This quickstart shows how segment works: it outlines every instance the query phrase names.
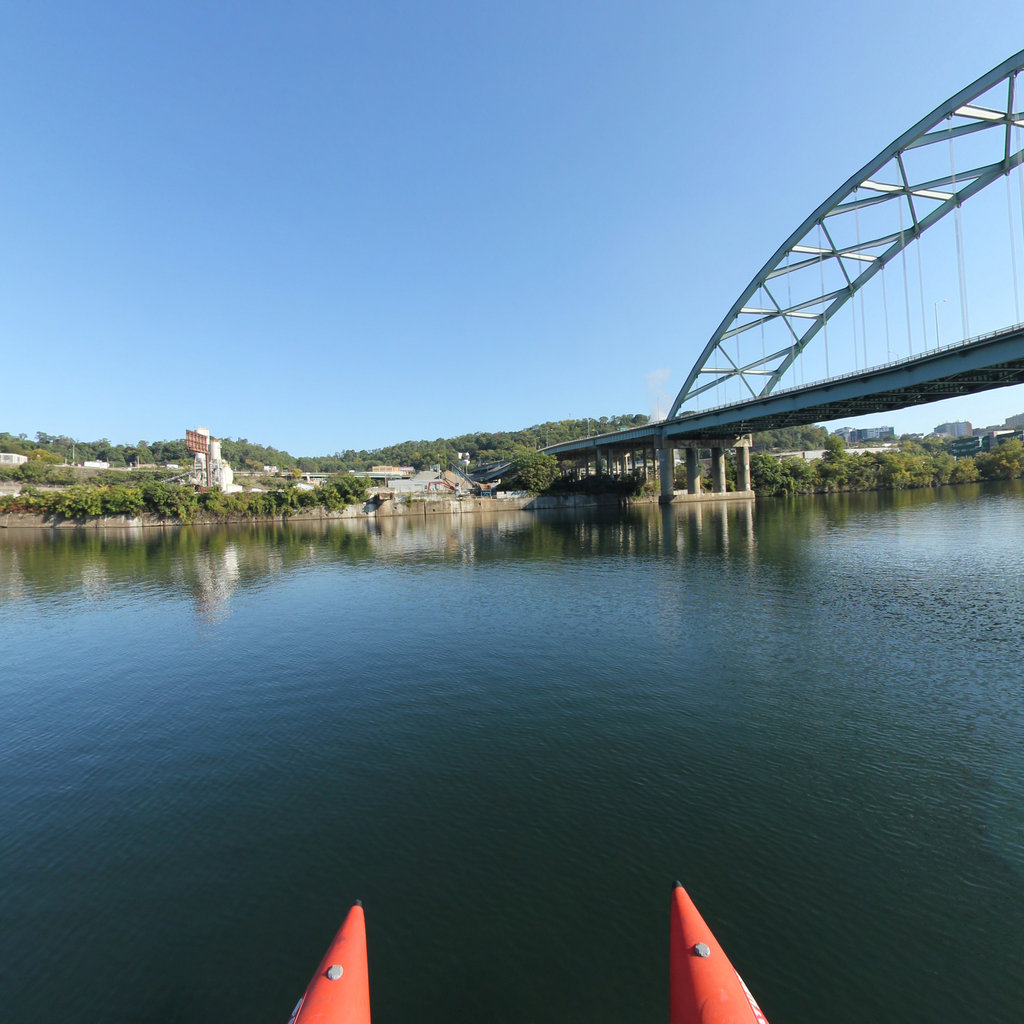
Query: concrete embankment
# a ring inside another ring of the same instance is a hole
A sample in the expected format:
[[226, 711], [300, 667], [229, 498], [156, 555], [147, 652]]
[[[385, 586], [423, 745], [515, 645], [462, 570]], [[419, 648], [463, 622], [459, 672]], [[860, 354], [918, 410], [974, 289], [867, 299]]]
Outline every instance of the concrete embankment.
[[[627, 499], [614, 495], [523, 496], [501, 498], [461, 497], [414, 498], [402, 501], [372, 499], [339, 512], [320, 509], [299, 511], [286, 516], [276, 515], [227, 518], [200, 514], [189, 524], [182, 524], [180, 520], [147, 514], [135, 517], [121, 515], [79, 519], [45, 517], [38, 514], [0, 513], [0, 529], [13, 528], [64, 530], [87, 530], [179, 527], [183, 525], [222, 525], [234, 523], [322, 522], [438, 515], [465, 515], [511, 511], [538, 511], [617, 507], [658, 503], [658, 496]], [[750, 500], [754, 497], [753, 491], [694, 495], [677, 493], [672, 503]]]

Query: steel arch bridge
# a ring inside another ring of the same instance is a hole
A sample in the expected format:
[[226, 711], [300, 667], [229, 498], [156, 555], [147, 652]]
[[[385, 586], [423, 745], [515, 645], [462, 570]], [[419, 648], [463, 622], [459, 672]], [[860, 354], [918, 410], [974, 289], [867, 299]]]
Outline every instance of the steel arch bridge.
[[[953, 96], [904, 133], [845, 182], [795, 229], [744, 289], [709, 340], [671, 406], [666, 423], [680, 416], [694, 399], [731, 382], [750, 400], [765, 399], [816, 337], [824, 340], [826, 374], [828, 378], [828, 324], [862, 288], [910, 245], [951, 212], [958, 217], [961, 205], [1024, 162], [1024, 81], [1017, 79], [1024, 67], [1022, 50]], [[958, 170], [954, 161], [954, 141], [967, 143], [969, 164]], [[958, 259], [961, 279], [961, 307], [965, 308], [960, 230], [957, 218]], [[942, 166], [948, 148], [948, 166]]]

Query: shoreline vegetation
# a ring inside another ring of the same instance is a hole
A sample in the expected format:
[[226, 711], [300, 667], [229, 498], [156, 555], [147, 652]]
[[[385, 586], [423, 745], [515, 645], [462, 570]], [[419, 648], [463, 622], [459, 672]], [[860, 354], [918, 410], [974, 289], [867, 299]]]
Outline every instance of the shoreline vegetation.
[[80, 484], [59, 490], [41, 491], [33, 487], [24, 487], [20, 494], [0, 497], [0, 514], [11, 513], [41, 517], [45, 520], [67, 520], [84, 521], [103, 517], [136, 518], [147, 516], [189, 524], [200, 518], [225, 521], [270, 517], [286, 517], [301, 511], [341, 512], [350, 505], [366, 502], [371, 497], [368, 479], [346, 475], [337, 477], [309, 490], [288, 486], [266, 491], [247, 491], [225, 494], [218, 487], [200, 492], [189, 486], [150, 480], [134, 485], [104, 483], [96, 485]]
[[[0, 515], [41, 526], [84, 525], [105, 519], [160, 525], [271, 520], [313, 516], [335, 517], [354, 507], [348, 516], [415, 514], [459, 509], [468, 497], [376, 496], [367, 478], [344, 471], [309, 489], [297, 486], [294, 472], [276, 478], [258, 477], [260, 488], [227, 494], [216, 488], [205, 490], [167, 480], [170, 471], [148, 468], [85, 471], [62, 464], [52, 452], [21, 441], [30, 461], [0, 470], [0, 480], [20, 484], [20, 493], [0, 496]], [[815, 426], [755, 435], [755, 444], [818, 443], [821, 458], [781, 457], [764, 450], [751, 453], [751, 488], [758, 497], [862, 491], [901, 490], [981, 481], [1014, 479], [1024, 475], [1024, 444], [1012, 439], [974, 456], [954, 459], [945, 440], [904, 438], [894, 447], [848, 453], [842, 438]], [[505, 452], [513, 470], [505, 487], [525, 496], [523, 501], [473, 500], [464, 510], [555, 507], [567, 504], [657, 500], [658, 481], [636, 473], [613, 477], [574, 476], [573, 467], [522, 443]], [[727, 461], [727, 487], [735, 493], [735, 466], [730, 452]], [[0, 446], [19, 439], [0, 433]], [[677, 467], [676, 489], [686, 489]], [[707, 501], [723, 496], [705, 494]]]
[[990, 451], [956, 459], [944, 448], [930, 450], [917, 441], [902, 441], [898, 450], [882, 449], [854, 454], [846, 452], [842, 439], [836, 435], [830, 435], [821, 458], [812, 461], [794, 457], [781, 459], [762, 453], [751, 454], [752, 486], [758, 495], [812, 494], [846, 491], [898, 490], [983, 481], [1016, 479], [1024, 475], [1024, 445], [1018, 440], [1007, 440]]

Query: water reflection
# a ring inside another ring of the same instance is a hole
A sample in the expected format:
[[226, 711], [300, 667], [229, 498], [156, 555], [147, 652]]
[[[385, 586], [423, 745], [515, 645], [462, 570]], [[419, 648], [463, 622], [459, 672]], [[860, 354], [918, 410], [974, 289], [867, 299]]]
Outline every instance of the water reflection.
[[[170, 599], [188, 598], [200, 618], [215, 623], [228, 614], [235, 594], [273, 579], [327, 565], [356, 566], [367, 563], [413, 569], [439, 564], [472, 567], [508, 561], [539, 561], [613, 558], [672, 560], [684, 566], [693, 559], [715, 558], [736, 566], [776, 568], [782, 587], [799, 586], [801, 575], [817, 571], [814, 559], [798, 557], [812, 539], [819, 539], [857, 519], [873, 519], [871, 543], [885, 543], [885, 529], [913, 529], [914, 515], [934, 504], [976, 498], [980, 485], [934, 490], [768, 499], [758, 502], [715, 502], [680, 505], [479, 514], [394, 517], [368, 521], [324, 521], [147, 530], [137, 529], [65, 531], [0, 529], [0, 606], [52, 601], [76, 593], [96, 602], [123, 598], [141, 583], [149, 593]], [[1002, 486], [1019, 496], [1020, 483]]]
[[240, 575], [239, 554], [237, 545], [230, 543], [220, 552], [208, 550], [198, 554], [194, 561], [194, 589], [197, 611], [209, 624], [214, 624], [226, 617], [230, 598], [237, 587]]

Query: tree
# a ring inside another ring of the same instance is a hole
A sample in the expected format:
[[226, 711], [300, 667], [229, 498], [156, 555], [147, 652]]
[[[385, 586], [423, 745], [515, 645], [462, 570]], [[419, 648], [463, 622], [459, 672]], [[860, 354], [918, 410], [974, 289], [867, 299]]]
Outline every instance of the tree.
[[980, 475], [977, 466], [973, 457], [965, 457], [957, 459], [949, 475], [949, 482], [954, 484], [959, 483], [972, 483], [977, 481]]
[[1024, 470], [1024, 446], [1019, 440], [1014, 439], [1004, 442], [988, 453], [979, 454], [975, 459], [976, 465], [983, 479], [1014, 479], [1020, 476]]
[[815, 463], [799, 458], [791, 458], [784, 461], [783, 465], [790, 480], [789, 489], [795, 493], [806, 493], [814, 490], [816, 479]]
[[830, 434], [827, 439], [818, 474], [825, 487], [839, 489], [847, 482], [849, 456], [847, 456], [845, 442], [842, 437], [837, 434]]
[[844, 439], [838, 434], [830, 434], [825, 443], [823, 457], [823, 461], [832, 463], [841, 461], [846, 455], [846, 447]]
[[759, 453], [752, 453], [750, 461], [752, 487], [758, 493], [770, 495], [786, 493], [788, 476], [780, 460], [772, 456]]
[[514, 471], [525, 489], [533, 493], [540, 493], [549, 488], [558, 477], [558, 465], [555, 457], [520, 445], [513, 452], [510, 460]]
[[933, 449], [932, 462], [934, 469], [934, 479], [936, 484], [944, 484], [950, 481], [956, 465], [956, 460], [944, 449]]
[[792, 451], [813, 450], [825, 447], [828, 435], [826, 428], [814, 425], [781, 428], [754, 433], [752, 439], [755, 449]]

